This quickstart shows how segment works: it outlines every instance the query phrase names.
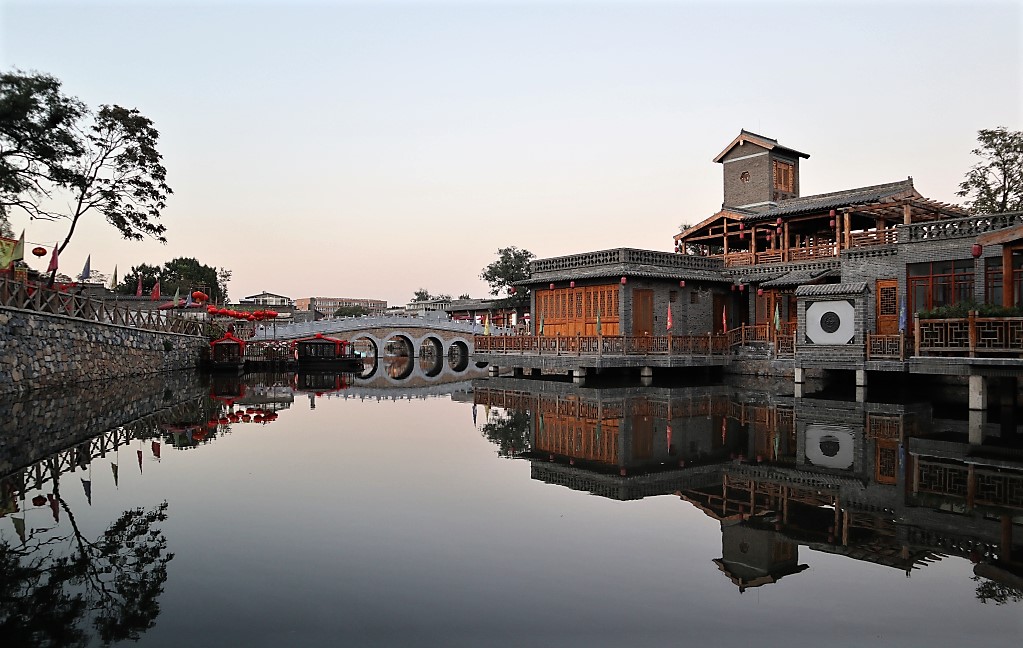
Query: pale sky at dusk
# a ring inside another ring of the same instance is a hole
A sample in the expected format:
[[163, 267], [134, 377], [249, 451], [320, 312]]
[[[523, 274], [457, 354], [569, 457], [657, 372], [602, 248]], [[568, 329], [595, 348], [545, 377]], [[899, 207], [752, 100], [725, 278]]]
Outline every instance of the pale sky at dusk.
[[[680, 223], [701, 221], [721, 205], [721, 168], [710, 160], [745, 127], [812, 156], [800, 164], [803, 195], [913, 178], [918, 192], [951, 203], [981, 128], [1023, 129], [1023, 3], [634, 2], [305, 2], [65, 2], [0, 0], [0, 64], [52, 74], [90, 106], [112, 102], [137, 109], [155, 121], [173, 195], [163, 216], [169, 244], [125, 241], [96, 214], [83, 222], [61, 260], [62, 272], [77, 274], [89, 253], [93, 269], [107, 273], [184, 256], [234, 271], [229, 291], [233, 300], [265, 290], [294, 297], [335, 296], [378, 298], [403, 305], [420, 286], [436, 293], [487, 295], [479, 274], [500, 247], [514, 245], [544, 257], [625, 246], [668, 251]], [[49, 245], [63, 238], [68, 223], [33, 223], [16, 213], [11, 224], [31, 242]]]

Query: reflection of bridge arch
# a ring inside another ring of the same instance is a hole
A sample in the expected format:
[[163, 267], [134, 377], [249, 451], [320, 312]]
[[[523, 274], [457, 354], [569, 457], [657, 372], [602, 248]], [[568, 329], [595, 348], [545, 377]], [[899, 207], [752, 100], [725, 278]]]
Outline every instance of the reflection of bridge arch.
[[453, 370], [458, 372], [463, 371], [468, 368], [469, 362], [469, 347], [460, 341], [455, 341], [449, 347], [447, 357], [448, 361], [451, 365]]
[[[442, 357], [439, 363], [441, 367], [436, 371], [432, 371], [433, 367], [424, 368], [418, 361], [411, 359], [404, 371], [399, 375], [391, 375], [390, 372], [377, 370], [371, 373], [364, 373], [354, 378], [353, 385], [357, 387], [398, 388], [406, 389], [426, 385], [467, 380], [474, 377], [481, 377], [486, 374], [468, 365], [460, 369], [453, 367], [449, 362], [444, 362]], [[378, 359], [374, 366], [381, 364]]]

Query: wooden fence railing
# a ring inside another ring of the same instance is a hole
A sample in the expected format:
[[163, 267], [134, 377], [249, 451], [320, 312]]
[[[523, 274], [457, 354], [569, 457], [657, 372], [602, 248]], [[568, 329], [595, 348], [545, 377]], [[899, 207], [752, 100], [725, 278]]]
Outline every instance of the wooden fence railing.
[[71, 317], [100, 323], [121, 325], [145, 330], [193, 335], [203, 335], [205, 322], [196, 319], [181, 317], [167, 311], [134, 309], [128, 306], [32, 285], [5, 277], [0, 277], [0, 306]]
[[915, 344], [915, 355], [967, 355], [974, 358], [977, 354], [1011, 356], [1023, 356], [1023, 317], [980, 317], [972, 310], [967, 318], [925, 319], [921, 320], [918, 316], [914, 316]]
[[907, 340], [904, 334], [890, 335], [871, 334], [867, 333], [866, 356], [867, 360], [904, 360], [907, 355], [907, 351], [906, 346]]
[[708, 334], [689, 336], [475, 336], [474, 343], [476, 353], [555, 355], [666, 355], [722, 355], [731, 351], [726, 336]]

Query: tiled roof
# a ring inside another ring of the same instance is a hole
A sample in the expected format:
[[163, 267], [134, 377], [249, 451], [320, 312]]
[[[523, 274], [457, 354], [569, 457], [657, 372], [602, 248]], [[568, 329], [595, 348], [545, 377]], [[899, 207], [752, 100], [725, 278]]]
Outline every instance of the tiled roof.
[[767, 149], [787, 152], [799, 157], [805, 158], [809, 158], [809, 155], [779, 144], [776, 139], [770, 138], [742, 129], [741, 128], [740, 134], [720, 153], [713, 160], [715, 163], [720, 162], [726, 154], [736, 146], [745, 142], [749, 142]]
[[875, 202], [901, 194], [916, 194], [911, 178], [902, 181], [847, 190], [801, 197], [782, 201], [776, 206], [763, 212], [743, 217], [745, 221], [758, 222], [773, 219], [780, 216], [809, 212], [818, 212], [863, 203]]
[[857, 283], [834, 284], [804, 285], [797, 288], [795, 292], [795, 296], [823, 296], [838, 295], [859, 294], [864, 292], [868, 289], [866, 282], [855, 282]]
[[551, 277], [534, 277], [516, 282], [512, 285], [523, 286], [542, 285], [552, 281], [562, 283], [567, 280], [593, 279], [625, 276], [631, 278], [648, 278], [674, 280], [702, 281], [730, 283], [730, 279], [726, 278], [721, 272], [713, 270], [690, 269], [682, 268], [662, 271], [637, 269], [624, 265], [608, 267], [585, 268], [563, 271], [556, 279]]
[[838, 276], [840, 276], [840, 271], [836, 269], [818, 269], [803, 269], [791, 271], [780, 277], [772, 279], [761, 284], [764, 287], [785, 287], [800, 286], [820, 279]]

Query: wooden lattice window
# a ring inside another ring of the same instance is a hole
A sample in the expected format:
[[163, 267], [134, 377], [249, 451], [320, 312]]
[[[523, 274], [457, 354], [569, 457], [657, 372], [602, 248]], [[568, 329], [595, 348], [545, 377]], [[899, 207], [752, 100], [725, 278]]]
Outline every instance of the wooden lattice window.
[[795, 166], [791, 163], [775, 160], [773, 162], [774, 187], [778, 192], [787, 193], [794, 193], [794, 186]]
[[878, 311], [879, 316], [898, 316], [898, 288], [896, 284], [895, 286], [882, 286], [879, 288]]

